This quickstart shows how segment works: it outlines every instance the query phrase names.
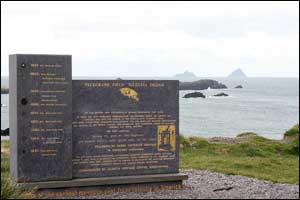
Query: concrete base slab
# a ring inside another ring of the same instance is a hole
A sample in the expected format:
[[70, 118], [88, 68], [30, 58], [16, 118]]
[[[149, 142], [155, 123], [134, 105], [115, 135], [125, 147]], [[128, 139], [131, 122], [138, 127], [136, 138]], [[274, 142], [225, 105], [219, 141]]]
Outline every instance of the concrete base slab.
[[182, 189], [183, 185], [182, 182], [188, 178], [188, 176], [184, 174], [158, 174], [154, 175], [125, 176], [113, 177], [91, 178], [80, 179], [76, 179], [68, 181], [50, 181], [46, 182], [24, 183], [17, 184], [25, 188], [30, 189], [31, 193], [27, 193], [26, 198], [60, 198], [81, 197], [90, 196], [109, 195], [111, 194], [135, 192], [135, 193], [142, 192], [147, 192], [161, 190], [175, 190]]
[[137, 193], [152, 192], [162, 190], [178, 190], [183, 188], [182, 181], [172, 181], [170, 182], [166, 182], [144, 183], [126, 184], [116, 185], [89, 186], [85, 187], [58, 188], [46, 189], [41, 189], [32, 192], [27, 195], [26, 198], [34, 199], [41, 198], [45, 199], [46, 198], [50, 199], [59, 198], [57, 199], [66, 198], [91, 198], [91, 197], [96, 199], [103, 198], [105, 199], [105, 195], [114, 195], [117, 199], [119, 194], [124, 193]]
[[185, 180], [189, 177], [187, 175], [179, 173], [175, 173], [177, 174], [157, 174], [145, 175], [123, 176], [109, 177], [89, 178], [85, 178], [75, 179], [63, 181], [56, 181], [38, 182], [22, 183], [18, 183], [19, 186], [26, 188], [43, 189], [48, 188], [46, 189], [55, 188], [67, 188], [74, 187], [93, 186], [116, 185], [124, 184], [147, 183], [151, 183], [179, 181]]

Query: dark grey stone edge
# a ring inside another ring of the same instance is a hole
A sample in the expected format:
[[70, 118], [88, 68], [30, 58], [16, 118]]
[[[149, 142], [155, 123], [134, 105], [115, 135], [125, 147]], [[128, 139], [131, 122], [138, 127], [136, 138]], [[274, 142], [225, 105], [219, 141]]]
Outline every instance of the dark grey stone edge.
[[38, 189], [48, 188], [46, 189], [55, 188], [67, 188], [71, 187], [94, 186], [112, 185], [123, 184], [145, 183], [158, 182], [163, 182], [178, 181], [187, 180], [188, 178], [189, 177], [185, 174], [179, 173], [175, 174], [160, 174], [146, 175], [124, 176], [109, 177], [91, 178], [81, 178], [65, 181], [49, 181], [45, 182], [23, 183], [19, 183], [17, 184], [23, 188]]

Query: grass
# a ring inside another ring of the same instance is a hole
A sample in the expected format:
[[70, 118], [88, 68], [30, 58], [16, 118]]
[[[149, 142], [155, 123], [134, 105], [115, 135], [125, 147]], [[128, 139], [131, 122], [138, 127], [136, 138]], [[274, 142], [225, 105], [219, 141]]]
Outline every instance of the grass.
[[9, 176], [9, 155], [8, 151], [9, 147], [9, 141], [1, 141], [1, 199], [12, 199], [21, 198], [19, 199], [25, 198], [25, 197], [28, 193], [28, 192], [18, 187], [10, 181]]
[[[240, 175], [282, 183], [299, 184], [299, 138], [296, 138], [287, 144], [280, 141], [267, 139], [252, 133], [250, 134], [244, 134], [253, 136], [242, 142], [235, 144], [219, 144], [209, 143], [202, 138], [199, 138], [199, 143], [194, 143], [191, 148], [191, 144], [190, 140], [196, 141], [196, 137], [190, 138], [186, 138], [181, 135], [180, 138], [181, 145], [180, 154], [180, 169], [197, 169], [208, 170], [228, 174]], [[295, 129], [296, 126], [292, 128], [294, 132], [297, 132], [297, 128]], [[299, 132], [299, 125], [298, 127], [298, 134]]]
[[9, 141], [8, 140], [4, 140], [2, 141], [1, 142], [1, 148], [8, 149], [9, 149]]
[[[287, 143], [285, 142], [267, 139], [254, 133], [242, 133], [238, 137], [252, 135], [248, 139], [242, 142], [234, 144], [221, 144], [209, 143], [206, 139], [199, 137], [193, 137], [187, 138], [180, 134], [180, 169], [197, 169], [208, 170], [228, 174], [240, 175], [282, 183], [299, 184], [299, 125], [296, 125], [284, 134], [294, 138]], [[29, 191], [23, 191], [9, 181], [9, 141], [1, 141], [1, 199], [14, 198], [25, 198]]]
[[287, 131], [286, 132], [284, 135], [285, 136], [299, 136], [299, 124], [297, 124], [295, 125]]
[[257, 136], [257, 134], [252, 132], [246, 132], [239, 134], [235, 137], [239, 137], [252, 136]]

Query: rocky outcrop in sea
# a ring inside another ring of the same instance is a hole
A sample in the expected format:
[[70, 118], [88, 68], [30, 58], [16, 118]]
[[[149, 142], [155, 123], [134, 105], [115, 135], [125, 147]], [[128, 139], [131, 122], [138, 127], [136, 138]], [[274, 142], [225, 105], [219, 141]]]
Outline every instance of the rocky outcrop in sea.
[[179, 90], [204, 90], [209, 88], [212, 89], [226, 89], [227, 87], [227, 86], [215, 80], [209, 79], [201, 79], [201, 80], [190, 82], [180, 82], [179, 86]]
[[219, 93], [215, 95], [212, 95], [218, 97], [221, 96], [230, 96], [228, 94], [221, 92], [223, 93]]
[[194, 92], [186, 94], [182, 97], [185, 98], [194, 98], [198, 97], [205, 98], [205, 95], [203, 93], [199, 92]]
[[1, 128], [1, 136], [9, 136], [9, 128], [2, 130]]

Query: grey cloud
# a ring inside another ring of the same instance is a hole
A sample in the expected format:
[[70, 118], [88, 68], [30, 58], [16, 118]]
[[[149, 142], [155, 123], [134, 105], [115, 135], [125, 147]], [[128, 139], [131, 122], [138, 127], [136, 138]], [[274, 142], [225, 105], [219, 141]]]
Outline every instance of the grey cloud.
[[184, 31], [189, 34], [199, 37], [211, 38], [215, 38], [240, 37], [251, 31], [261, 31], [273, 35], [284, 35], [292, 33], [299, 34], [299, 17], [290, 15], [282, 14], [276, 14], [278, 15], [266, 16], [256, 16], [240, 17], [230, 16], [203, 18], [195, 19], [188, 18], [182, 19], [178, 19], [176, 23], [173, 23], [173, 27]]

